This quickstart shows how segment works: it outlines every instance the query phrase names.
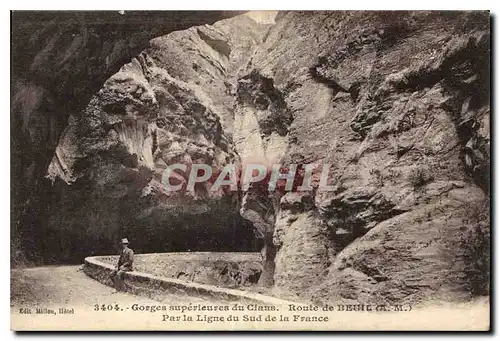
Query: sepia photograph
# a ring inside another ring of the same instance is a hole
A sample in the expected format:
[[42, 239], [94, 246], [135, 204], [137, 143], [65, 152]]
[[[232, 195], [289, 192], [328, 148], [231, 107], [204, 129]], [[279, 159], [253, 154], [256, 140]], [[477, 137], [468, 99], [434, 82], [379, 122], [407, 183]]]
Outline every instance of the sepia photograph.
[[491, 331], [490, 150], [491, 15], [489, 11], [442, 10], [386, 11], [335, 10], [328, 11], [266, 10], [256, 11], [139, 11], [119, 10], [53, 11], [16, 10], [10, 12], [10, 329], [21, 331]]

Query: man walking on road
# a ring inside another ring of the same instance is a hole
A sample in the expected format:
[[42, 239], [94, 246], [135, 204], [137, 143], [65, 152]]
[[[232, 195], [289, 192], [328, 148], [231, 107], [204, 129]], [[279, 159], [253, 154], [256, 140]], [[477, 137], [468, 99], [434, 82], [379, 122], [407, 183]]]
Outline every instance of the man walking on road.
[[123, 278], [125, 272], [129, 271], [133, 271], [133, 263], [134, 255], [133, 250], [128, 247], [129, 243], [127, 238], [122, 238], [121, 243], [122, 251], [121, 251], [117, 267], [109, 274], [114, 284], [116, 292], [121, 291], [126, 291]]

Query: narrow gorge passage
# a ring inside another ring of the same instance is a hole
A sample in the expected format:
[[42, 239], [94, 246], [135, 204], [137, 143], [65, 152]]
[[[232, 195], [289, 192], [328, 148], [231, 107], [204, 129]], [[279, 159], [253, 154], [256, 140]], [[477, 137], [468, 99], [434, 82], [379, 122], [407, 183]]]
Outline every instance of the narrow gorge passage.
[[[21, 82], [15, 99], [17, 124], [24, 129], [14, 150], [23, 156], [14, 183], [38, 183], [32, 199], [21, 185], [22, 203], [14, 207], [13, 261], [41, 264], [81, 263], [85, 257], [115, 254], [116, 241], [126, 236], [137, 254], [175, 252], [260, 252], [263, 271], [258, 284], [293, 298], [323, 304], [339, 302], [419, 304], [428, 300], [462, 302], [489, 295], [490, 97], [490, 18], [488, 12], [362, 12], [282, 11], [260, 21], [247, 14], [209, 22], [154, 38], [106, 76], [78, 108], [64, 112], [69, 121], [60, 134], [51, 134], [52, 116], [36, 115], [33, 107], [45, 89]], [[172, 164], [202, 164], [218, 171], [230, 164], [242, 169], [248, 163], [329, 166], [329, 192], [318, 191], [319, 179], [313, 178], [313, 190], [280, 192], [243, 190], [231, 191], [215, 190], [208, 180], [187, 191], [188, 172], [171, 172], [168, 179], [183, 189], [177, 193], [168, 192], [163, 176]], [[111, 60], [115, 51], [104, 43], [102, 55]], [[46, 133], [57, 139], [53, 148], [44, 144]], [[47, 43], [54, 32], [47, 30]]]

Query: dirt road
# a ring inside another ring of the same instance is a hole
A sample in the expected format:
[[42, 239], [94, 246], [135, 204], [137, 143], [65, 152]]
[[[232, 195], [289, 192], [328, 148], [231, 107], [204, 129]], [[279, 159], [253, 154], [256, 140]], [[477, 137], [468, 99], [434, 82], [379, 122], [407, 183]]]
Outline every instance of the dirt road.
[[[159, 303], [149, 299], [125, 293], [115, 293], [113, 288], [103, 285], [87, 276], [80, 270], [80, 266], [55, 266], [51, 267], [41, 267], [11, 270], [11, 305], [14, 314], [17, 307], [36, 306], [42, 306], [46, 307], [55, 306], [59, 307], [67, 305], [70, 306], [86, 306], [90, 308], [95, 304], [110, 304], [119, 302], [123, 305], [137, 303], [146, 304]], [[197, 297], [181, 297], [167, 294], [160, 302], [176, 302], [177, 304], [188, 303], [208, 303], [205, 299]]]

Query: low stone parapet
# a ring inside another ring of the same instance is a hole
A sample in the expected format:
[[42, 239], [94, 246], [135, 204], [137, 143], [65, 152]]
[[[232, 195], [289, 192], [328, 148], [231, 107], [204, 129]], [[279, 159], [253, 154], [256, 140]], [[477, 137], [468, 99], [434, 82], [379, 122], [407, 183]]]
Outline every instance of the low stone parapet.
[[[127, 292], [157, 300], [166, 294], [189, 296], [228, 302], [238, 302], [253, 303], [280, 306], [295, 303], [284, 300], [256, 293], [245, 291], [225, 288], [221, 288], [216, 286], [185, 281], [173, 278], [162, 277], [135, 271], [124, 273], [124, 282], [127, 289]], [[87, 257], [85, 260], [84, 271], [87, 275], [105, 285], [112, 286], [113, 284], [109, 276], [114, 267], [97, 259], [100, 257]]]

